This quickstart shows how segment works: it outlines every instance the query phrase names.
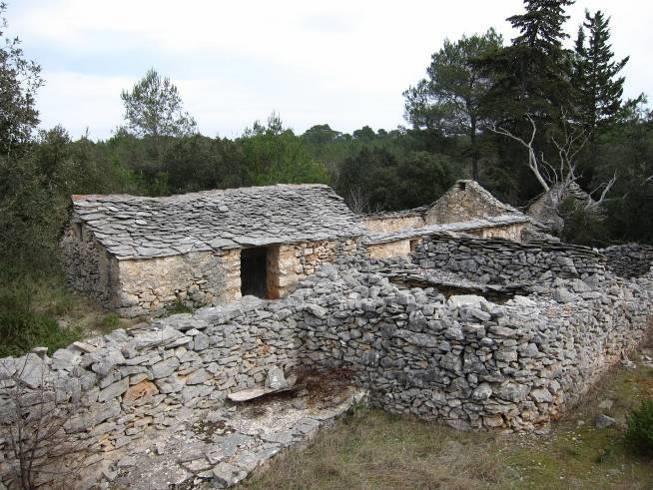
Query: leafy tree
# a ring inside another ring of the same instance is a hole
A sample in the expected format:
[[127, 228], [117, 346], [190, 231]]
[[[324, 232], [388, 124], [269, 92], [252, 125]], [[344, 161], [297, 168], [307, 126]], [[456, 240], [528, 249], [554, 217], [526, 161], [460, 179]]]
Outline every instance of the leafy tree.
[[183, 108], [183, 103], [177, 87], [172, 83], [168, 77], [162, 77], [152, 67], [140, 81], [136, 83], [131, 91], [122, 91], [121, 96], [125, 109], [125, 117], [128, 130], [135, 135], [140, 137], [147, 136], [158, 138], [164, 136], [182, 136], [192, 134], [196, 129], [196, 121]]
[[278, 114], [272, 113], [268, 119], [267, 127], [256, 121], [251, 128], [246, 129], [243, 137], [238, 140], [244, 155], [244, 169], [247, 185], [265, 185], [279, 183], [302, 183], [325, 182], [329, 179], [326, 169], [321, 163], [314, 160], [307, 151], [301, 138], [295, 135], [292, 130], [283, 128], [283, 124]]
[[[579, 119], [594, 139], [596, 127], [607, 125], [615, 121], [622, 107], [622, 100], [624, 77], [618, 77], [618, 73], [622, 70], [628, 61], [629, 57], [614, 61], [614, 54], [611, 49], [610, 41], [609, 17], [605, 17], [603, 13], [599, 10], [592, 15], [586, 9], [585, 16], [585, 21], [579, 31], [575, 46], [574, 71], [573, 82], [578, 93], [579, 109]], [[585, 32], [587, 29], [588, 37]]]
[[377, 136], [375, 132], [371, 127], [366, 125], [360, 129], [356, 130], [352, 133], [353, 138], [361, 142], [367, 143], [371, 142], [375, 140]]
[[490, 56], [500, 49], [503, 41], [501, 36], [493, 29], [489, 29], [484, 35], [464, 36], [455, 43], [445, 39], [444, 45], [439, 51], [433, 54], [431, 64], [427, 69], [428, 78], [423, 79], [415, 86], [404, 92], [406, 113], [406, 118], [415, 128], [438, 129], [449, 135], [464, 135], [469, 137], [471, 150], [473, 179], [479, 180], [479, 155], [476, 141], [478, 131], [482, 128], [483, 120], [481, 113], [481, 103], [491, 87], [491, 80], [473, 61], [483, 56]]
[[39, 122], [35, 101], [36, 92], [43, 83], [40, 73], [40, 66], [33, 61], [25, 59], [18, 38], [7, 38], [5, 30], [8, 24], [5, 17], [6, 3], [2, 2], [0, 8], [0, 153], [7, 155], [20, 148], [31, 139], [33, 130]]
[[303, 133], [301, 137], [306, 143], [317, 146], [320, 145], [326, 145], [333, 142], [338, 139], [341, 133], [330, 128], [329, 124], [322, 124], [320, 125], [314, 125]]
[[242, 149], [235, 143], [226, 139], [217, 138], [213, 139], [198, 134], [177, 139], [166, 155], [166, 161], [164, 167], [166, 173], [169, 177], [171, 193], [179, 193], [210, 189], [245, 186], [248, 182], [244, 164]]

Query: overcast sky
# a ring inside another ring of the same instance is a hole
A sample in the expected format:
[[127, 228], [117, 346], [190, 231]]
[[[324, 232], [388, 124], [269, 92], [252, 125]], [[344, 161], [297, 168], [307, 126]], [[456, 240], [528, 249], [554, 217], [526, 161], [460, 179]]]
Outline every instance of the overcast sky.
[[[38, 102], [43, 128], [60, 123], [76, 138], [88, 128], [91, 138], [108, 138], [122, 121], [121, 89], [130, 88], [152, 66], [179, 86], [186, 108], [195, 118], [202, 134], [234, 138], [255, 120], [265, 120], [272, 111], [278, 111], [285, 125], [300, 133], [315, 124], [328, 123], [334, 129], [350, 132], [367, 124], [375, 128], [392, 129], [404, 123], [402, 91], [422, 77], [433, 52], [440, 48], [444, 39], [483, 31], [494, 25], [507, 41], [515, 35], [504, 18], [522, 11], [522, 0], [373, 1], [333, 0], [326, 2], [290, 1], [130, 0], [9, 0], [8, 12], [9, 32], [22, 38], [25, 55], [41, 64], [46, 84], [40, 91]], [[568, 12], [572, 17], [567, 26], [573, 38], [585, 10], [601, 9], [611, 17], [612, 43], [617, 56], [632, 56], [626, 70], [626, 96], [653, 91], [653, 65], [651, 57], [653, 2], [640, 0], [581, 0]]]

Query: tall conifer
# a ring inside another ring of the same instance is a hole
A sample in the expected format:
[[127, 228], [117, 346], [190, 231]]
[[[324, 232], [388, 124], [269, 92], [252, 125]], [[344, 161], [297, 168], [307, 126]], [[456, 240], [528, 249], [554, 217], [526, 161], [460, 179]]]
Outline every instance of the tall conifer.
[[619, 60], [615, 60], [610, 41], [609, 17], [605, 17], [599, 9], [592, 15], [586, 10], [585, 21], [579, 30], [575, 46], [573, 83], [578, 94], [578, 106], [579, 118], [587, 130], [594, 133], [598, 128], [608, 125], [614, 121], [622, 106], [623, 86], [625, 78], [617, 76], [628, 62], [629, 56]]

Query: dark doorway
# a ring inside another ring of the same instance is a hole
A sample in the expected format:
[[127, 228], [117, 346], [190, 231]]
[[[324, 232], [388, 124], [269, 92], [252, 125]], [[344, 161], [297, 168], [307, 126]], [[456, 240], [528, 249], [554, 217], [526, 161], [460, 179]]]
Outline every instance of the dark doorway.
[[263, 299], [267, 297], [267, 248], [250, 248], [241, 250], [241, 292], [242, 296], [249, 295], [253, 295]]

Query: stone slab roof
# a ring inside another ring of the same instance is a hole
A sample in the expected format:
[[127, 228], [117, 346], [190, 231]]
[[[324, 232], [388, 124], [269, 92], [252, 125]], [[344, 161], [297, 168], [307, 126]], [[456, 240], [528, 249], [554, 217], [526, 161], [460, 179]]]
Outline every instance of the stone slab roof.
[[207, 191], [157, 198], [126, 195], [73, 195], [73, 223], [82, 223], [92, 231], [99, 242], [112, 254], [121, 259], [164, 257], [192, 252], [286, 243], [355, 237], [364, 234], [359, 218], [351, 212], [341, 197], [326, 185], [305, 184], [301, 185], [280, 185]]
[[428, 225], [420, 228], [411, 228], [395, 232], [373, 234], [369, 234], [365, 239], [365, 243], [372, 245], [387, 243], [424, 236], [435, 235], [445, 233], [464, 233], [487, 228], [493, 228], [518, 224], [525, 224], [531, 221], [525, 214], [519, 214], [509, 214], [498, 216], [453, 223]]

